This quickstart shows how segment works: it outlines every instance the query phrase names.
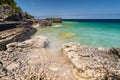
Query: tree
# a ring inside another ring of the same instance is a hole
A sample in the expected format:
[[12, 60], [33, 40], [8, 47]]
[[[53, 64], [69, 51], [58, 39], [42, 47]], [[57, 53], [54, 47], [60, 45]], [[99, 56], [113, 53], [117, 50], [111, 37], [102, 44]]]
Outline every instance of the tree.
[[1, 5], [5, 3], [5, 0], [0, 0], [0, 5]]

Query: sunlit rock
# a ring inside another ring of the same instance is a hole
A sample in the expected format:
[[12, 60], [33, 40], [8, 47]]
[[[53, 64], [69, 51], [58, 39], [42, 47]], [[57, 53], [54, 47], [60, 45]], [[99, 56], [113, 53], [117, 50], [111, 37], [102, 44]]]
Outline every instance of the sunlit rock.
[[120, 69], [119, 56], [120, 50], [118, 49], [103, 49], [88, 47], [81, 47], [79, 44], [75, 43], [67, 43], [69, 44], [64, 44], [62, 47], [62, 51], [65, 56], [67, 57], [68, 61], [70, 61], [70, 62], [72, 66], [71, 66], [73, 73], [77, 79], [78, 80], [98, 80], [96, 79], [103, 80], [120, 80]]

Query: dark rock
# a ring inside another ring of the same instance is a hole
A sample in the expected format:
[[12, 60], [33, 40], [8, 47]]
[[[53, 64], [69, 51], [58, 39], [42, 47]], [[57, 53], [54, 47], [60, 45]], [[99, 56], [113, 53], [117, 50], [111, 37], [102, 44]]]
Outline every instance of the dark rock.
[[3, 22], [0, 22], [0, 31], [7, 30], [8, 29], [12, 29], [18, 27], [16, 26], [21, 24], [21, 22], [15, 22], [11, 21], [13, 22], [7, 21]]
[[0, 64], [0, 69], [3, 67], [3, 63], [1, 61]]
[[53, 23], [62, 23], [62, 19], [60, 18], [46, 18], [46, 20], [51, 21]]
[[[2, 67], [1, 69], [0, 67], [0, 78], [6, 76], [7, 76], [8, 70], [6, 68]], [[2, 65], [3, 65], [3, 64], [2, 63]]]
[[40, 26], [41, 27], [51, 26], [52, 24], [52, 22], [51, 21], [42, 19], [43, 20], [39, 20]]
[[106, 75], [105, 76], [103, 80], [120, 80], [120, 77], [119, 77], [113, 73], [109, 73]]
[[120, 55], [118, 51], [116, 50], [118, 49], [112, 48], [111, 47], [110, 52], [111, 52], [116, 55], [120, 58]]
[[24, 19], [23, 12], [18, 12], [16, 11], [14, 15], [11, 15], [9, 16], [4, 20], [9, 21], [20, 21]]

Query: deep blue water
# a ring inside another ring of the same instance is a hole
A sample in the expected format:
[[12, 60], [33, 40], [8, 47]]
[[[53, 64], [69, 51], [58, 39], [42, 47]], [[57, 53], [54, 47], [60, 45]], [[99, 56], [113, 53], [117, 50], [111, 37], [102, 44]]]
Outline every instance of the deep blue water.
[[120, 19], [63, 19], [63, 21], [67, 21], [78, 22], [96, 22], [109, 23], [120, 23]]

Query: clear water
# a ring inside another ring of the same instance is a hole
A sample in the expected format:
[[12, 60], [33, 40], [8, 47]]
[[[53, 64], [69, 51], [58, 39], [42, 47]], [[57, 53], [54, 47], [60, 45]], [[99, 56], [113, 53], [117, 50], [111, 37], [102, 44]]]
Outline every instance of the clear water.
[[[84, 46], [101, 47], [107, 48], [116, 47], [116, 48], [120, 47], [120, 23], [104, 22], [88, 22], [72, 21], [63, 21], [63, 23], [53, 24], [53, 26], [52, 27], [44, 28], [38, 28], [38, 30], [36, 34], [40, 34], [46, 36], [47, 36], [51, 43], [52, 43], [56, 46], [54, 47], [58, 46], [58, 44], [69, 42], [76, 42], [80, 43], [80, 45]], [[62, 38], [59, 36], [63, 33], [71, 33], [76, 34], [76, 36], [66, 37], [67, 38]], [[56, 25], [56, 27], [58, 26], [59, 28], [54, 28]]]

